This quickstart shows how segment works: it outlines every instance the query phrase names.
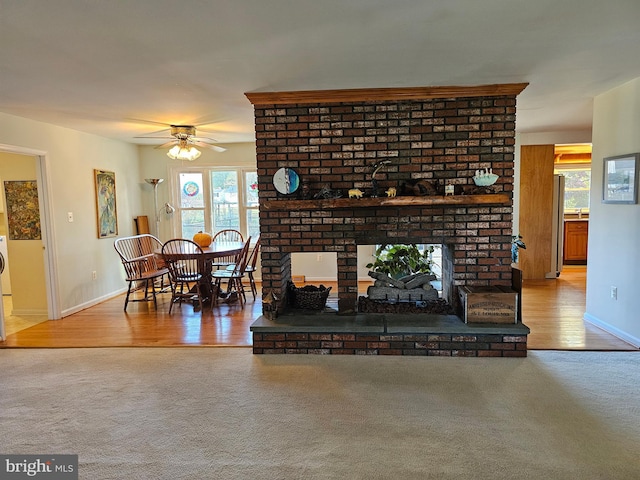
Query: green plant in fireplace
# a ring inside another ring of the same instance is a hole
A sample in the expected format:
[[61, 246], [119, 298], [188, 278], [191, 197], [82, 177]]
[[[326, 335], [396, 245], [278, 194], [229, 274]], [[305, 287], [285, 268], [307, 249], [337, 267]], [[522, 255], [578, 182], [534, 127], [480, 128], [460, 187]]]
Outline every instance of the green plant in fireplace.
[[374, 256], [375, 261], [365, 266], [375, 272], [384, 273], [394, 278], [398, 278], [411, 274], [424, 273], [428, 274], [432, 273], [432, 254], [434, 250], [434, 246], [425, 246], [421, 249], [417, 244], [385, 244], [377, 247]]

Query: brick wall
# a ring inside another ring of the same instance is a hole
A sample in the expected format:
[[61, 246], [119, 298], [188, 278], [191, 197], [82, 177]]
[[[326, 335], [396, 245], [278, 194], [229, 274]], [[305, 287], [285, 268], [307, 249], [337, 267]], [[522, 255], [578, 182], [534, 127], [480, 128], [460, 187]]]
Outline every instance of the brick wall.
[[374, 100], [332, 102], [330, 94], [327, 102], [301, 103], [254, 103], [262, 249], [262, 281], [264, 291], [271, 289], [282, 297], [291, 275], [290, 253], [295, 252], [337, 252], [339, 310], [344, 313], [355, 309], [357, 298], [357, 245], [383, 243], [431, 243], [444, 245], [450, 283], [445, 297], [455, 303], [457, 296], [455, 290], [459, 285], [511, 285], [510, 251], [512, 228], [512, 204], [508, 204], [375, 207], [359, 207], [356, 201], [340, 208], [317, 208], [318, 201], [296, 202], [289, 208], [264, 208], [270, 204], [289, 201], [292, 197], [279, 194], [271, 183], [274, 174], [281, 166], [295, 169], [314, 194], [324, 186], [344, 192], [354, 187], [371, 192], [372, 165], [382, 160], [392, 160], [376, 177], [381, 191], [408, 181], [425, 180], [436, 186], [455, 185], [458, 193], [473, 186], [472, 178], [478, 169], [491, 168], [499, 177], [495, 189], [512, 199], [513, 183], [516, 92], [508, 95], [494, 95], [442, 98]]
[[527, 335], [487, 334], [483, 335], [441, 334], [384, 334], [332, 333], [255, 333], [253, 339], [253, 352], [257, 354], [322, 354], [365, 355], [392, 355], [478, 357], [527, 357]]

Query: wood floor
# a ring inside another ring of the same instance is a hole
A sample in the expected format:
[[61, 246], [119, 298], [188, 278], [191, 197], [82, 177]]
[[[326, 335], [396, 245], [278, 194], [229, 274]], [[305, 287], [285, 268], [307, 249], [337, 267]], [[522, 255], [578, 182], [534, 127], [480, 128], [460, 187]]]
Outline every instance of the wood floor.
[[[68, 347], [108, 347], [199, 346], [229, 346], [248, 347], [253, 343], [249, 326], [261, 313], [261, 303], [259, 299], [254, 302], [250, 294], [244, 310], [237, 304], [219, 306], [196, 313], [190, 305], [174, 306], [172, 315], [168, 313], [170, 295], [161, 295], [158, 300], [158, 309], [154, 309], [152, 304], [141, 303], [130, 303], [127, 313], [123, 312], [124, 296], [120, 296], [60, 320], [43, 322], [9, 335], [5, 342], [0, 342], [0, 347], [32, 347], [45, 348]], [[526, 281], [523, 291], [523, 321], [531, 330], [528, 346], [533, 349], [586, 350], [638, 350], [632, 346], [581, 320], [585, 309], [585, 268], [571, 267], [563, 272], [558, 280]]]

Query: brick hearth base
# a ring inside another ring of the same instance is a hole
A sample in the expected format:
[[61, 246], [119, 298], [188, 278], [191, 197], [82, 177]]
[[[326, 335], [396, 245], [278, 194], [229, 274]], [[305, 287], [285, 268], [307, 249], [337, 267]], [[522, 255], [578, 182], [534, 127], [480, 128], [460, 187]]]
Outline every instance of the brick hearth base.
[[252, 325], [254, 354], [309, 354], [398, 355], [486, 357], [526, 357], [529, 328], [522, 324], [466, 324], [455, 316], [426, 315], [421, 317], [401, 315], [366, 314], [353, 316], [341, 316], [333, 314], [302, 315], [283, 315], [272, 321], [261, 315]]

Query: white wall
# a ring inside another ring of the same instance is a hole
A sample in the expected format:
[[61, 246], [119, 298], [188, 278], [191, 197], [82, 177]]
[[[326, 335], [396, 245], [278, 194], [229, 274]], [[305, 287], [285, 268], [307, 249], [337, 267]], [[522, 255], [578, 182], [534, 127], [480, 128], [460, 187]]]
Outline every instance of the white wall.
[[[49, 204], [52, 212], [51, 225], [55, 244], [54, 260], [58, 275], [59, 297], [59, 309], [63, 316], [90, 306], [122, 290], [125, 286], [122, 268], [113, 248], [113, 238], [98, 239], [97, 234], [94, 169], [114, 171], [116, 175], [117, 204], [119, 235], [123, 236], [133, 234], [133, 214], [140, 211], [139, 180], [140, 176], [137, 148], [132, 145], [44, 123], [0, 113], [0, 144], [26, 148], [45, 152], [48, 176]], [[67, 222], [67, 212], [74, 212], [74, 223]], [[97, 271], [97, 280], [92, 280], [92, 271]]]
[[[584, 318], [635, 345], [640, 347], [640, 239], [640, 205], [602, 204], [603, 182], [603, 157], [640, 152], [640, 78], [596, 97], [594, 104], [592, 170], [587, 283], [587, 311]], [[618, 288], [618, 300], [611, 299], [610, 293], [611, 285]]]

